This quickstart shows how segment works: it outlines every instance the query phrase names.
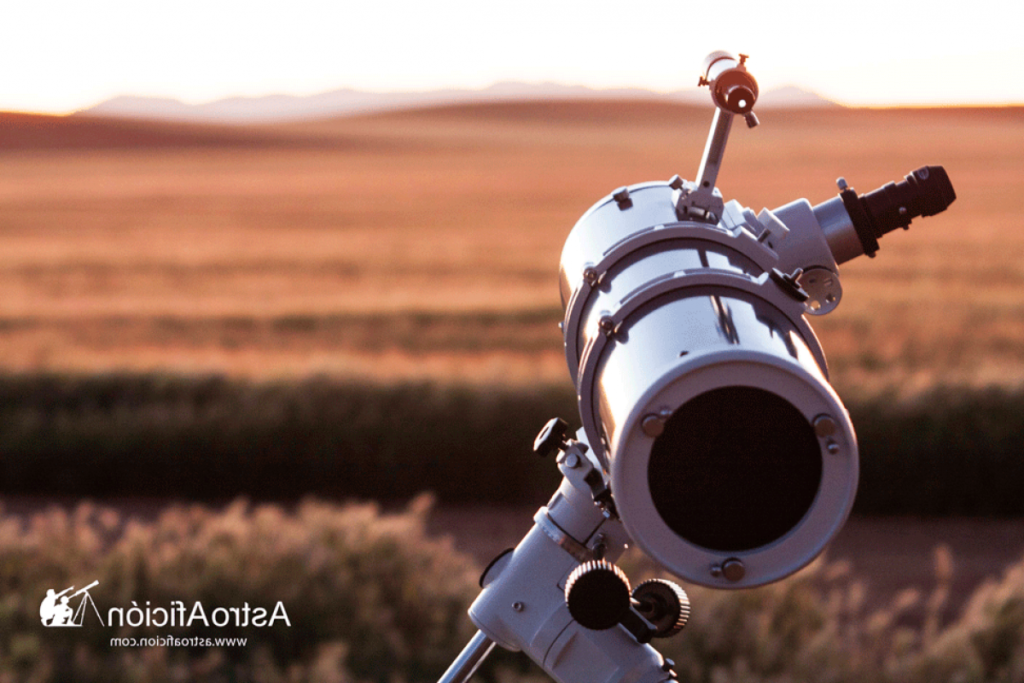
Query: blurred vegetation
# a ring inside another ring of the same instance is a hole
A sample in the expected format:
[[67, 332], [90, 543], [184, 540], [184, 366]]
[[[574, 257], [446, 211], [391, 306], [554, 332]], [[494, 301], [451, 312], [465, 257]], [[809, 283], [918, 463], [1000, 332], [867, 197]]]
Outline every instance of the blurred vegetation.
[[[575, 399], [568, 388], [515, 389], [422, 384], [370, 385], [323, 378], [272, 382], [161, 375], [26, 375], [0, 377], [0, 476], [6, 493], [102, 497], [136, 495], [222, 501], [244, 494], [255, 500], [297, 500], [305, 495], [403, 500], [429, 489], [445, 502], [515, 502], [547, 500], [560, 478], [554, 466], [531, 455], [532, 438], [550, 416], [576, 417]], [[848, 402], [861, 441], [861, 480], [855, 511], [872, 514], [969, 515], [1006, 516], [1024, 514], [1023, 478], [1024, 391], [935, 389], [910, 401], [883, 395]]]
[[[338, 507], [307, 500], [290, 511], [271, 505], [252, 507], [241, 499], [216, 512], [199, 506], [166, 508], [154, 521], [145, 523], [84, 503], [69, 514], [56, 508], [32, 516], [25, 524], [11, 515], [0, 520], [0, 680], [9, 681], [296, 681], [426, 681], [435, 679], [474, 632], [464, 613], [475, 592], [478, 568], [444, 541], [426, 539], [423, 527], [429, 499], [420, 497], [402, 514], [383, 515], [371, 504]], [[45, 629], [39, 624], [38, 607], [48, 588], [85, 585], [96, 579], [100, 584], [90, 592], [105, 621], [110, 606], [170, 606], [175, 599], [185, 602], [187, 615], [199, 600], [208, 614], [216, 607], [265, 607], [270, 613], [281, 600], [291, 623], [258, 628], [206, 627], [197, 623], [191, 628], [98, 628], [95, 615], [87, 612], [82, 629]], [[249, 637], [246, 648], [110, 647], [110, 637], [167, 637]]]
[[[946, 610], [954, 563], [948, 550], [943, 545], [935, 549], [935, 585], [908, 589], [895, 596], [890, 604], [869, 612], [867, 588], [845, 563], [827, 564], [821, 560], [789, 579], [752, 591], [720, 591], [687, 586], [694, 607], [690, 623], [680, 636], [656, 643], [660, 651], [674, 660], [681, 681], [707, 683], [1009, 683], [1024, 681], [1024, 560], [1012, 567], [999, 579], [984, 584], [973, 593], [961, 615], [950, 617]], [[908, 615], [923, 611], [923, 618]]]
[[532, 438], [557, 406], [563, 413], [571, 397], [561, 393], [525, 393], [435, 387], [430, 385], [372, 386], [322, 379], [274, 383], [253, 383], [216, 377], [198, 378], [149, 375], [7, 377], [0, 381], [0, 446], [5, 492], [99, 496], [128, 494], [162, 496], [199, 500], [226, 500], [243, 493], [255, 499], [295, 500], [307, 494], [401, 500], [430, 489], [444, 500], [522, 500], [524, 496], [548, 496], [560, 480], [556, 467], [531, 456]]
[[[464, 612], [477, 593], [478, 566], [452, 549], [451, 541], [427, 537], [423, 530], [431, 499], [419, 496], [405, 511], [384, 515], [372, 504], [334, 505], [308, 500], [290, 508], [238, 500], [216, 511], [199, 505], [168, 507], [151, 521], [140, 521], [88, 503], [69, 511], [53, 508], [25, 518], [0, 514], [0, 679], [6, 683], [196, 681], [434, 683], [474, 631]], [[883, 608], [868, 611], [867, 589], [846, 564], [818, 562], [790, 579], [757, 590], [723, 591], [689, 588], [694, 607], [691, 623], [680, 636], [656, 644], [674, 662], [681, 681], [697, 683], [1018, 683], [1024, 679], [1024, 560], [974, 592], [961, 615], [949, 615], [946, 604], [954, 568], [950, 553], [941, 547], [935, 551], [935, 585], [905, 591]], [[38, 623], [38, 605], [48, 588], [81, 585], [99, 580], [91, 593], [104, 616], [111, 606], [201, 600], [205, 607], [285, 604], [292, 625], [262, 628], [99, 628], [90, 613], [82, 629], [45, 629]], [[247, 636], [246, 648], [110, 647], [110, 637]], [[490, 659], [477, 678], [488, 683], [542, 679], [522, 655], [500, 653]], [[641, 558], [627, 557], [626, 567], [635, 580], [653, 572]], [[912, 609], [925, 616], [906, 619]]]

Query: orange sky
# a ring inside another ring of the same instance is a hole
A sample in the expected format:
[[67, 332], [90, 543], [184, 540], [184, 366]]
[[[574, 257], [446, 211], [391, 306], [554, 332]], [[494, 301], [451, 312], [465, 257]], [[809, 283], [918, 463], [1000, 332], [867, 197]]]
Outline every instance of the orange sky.
[[795, 83], [847, 104], [911, 104], [1024, 103], [1024, 44], [1007, 12], [1017, 7], [1005, 1], [977, 0], [968, 5], [870, 0], [842, 3], [803, 0], [783, 3], [748, 0], [717, 2], [668, 1], [636, 2], [525, 0], [509, 3], [486, 3], [457, 0], [408, 1], [296, 0], [286, 3], [257, 0], [89, 0], [36, 0], [4, 9], [5, 38], [0, 43], [0, 109], [62, 113], [82, 108], [117, 95], [150, 95], [200, 102], [233, 95], [308, 94], [344, 87], [374, 90], [421, 90], [448, 87], [484, 87], [500, 80], [547, 81], [603, 87], [632, 86], [668, 91], [694, 86], [702, 57], [716, 48], [751, 54], [750, 67], [764, 89]]

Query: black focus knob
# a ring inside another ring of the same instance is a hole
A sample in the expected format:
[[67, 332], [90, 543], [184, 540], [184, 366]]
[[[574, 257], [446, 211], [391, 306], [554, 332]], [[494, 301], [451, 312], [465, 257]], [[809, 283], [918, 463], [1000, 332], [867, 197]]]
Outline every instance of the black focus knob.
[[661, 579], [652, 579], [640, 583], [632, 592], [632, 596], [639, 604], [637, 611], [655, 628], [654, 637], [666, 638], [677, 634], [685, 627], [690, 615], [690, 604], [688, 596], [682, 588], [673, 582]]
[[606, 630], [620, 623], [630, 611], [631, 599], [629, 582], [626, 576], [616, 565], [604, 560], [584, 562], [570, 574], [566, 582], [565, 591], [566, 604], [573, 619], [586, 628], [594, 630]]
[[533, 447], [534, 453], [542, 457], [553, 454], [562, 449], [565, 445], [568, 433], [569, 426], [567, 422], [560, 418], [556, 417], [548, 421], [539, 433], [535, 440]]

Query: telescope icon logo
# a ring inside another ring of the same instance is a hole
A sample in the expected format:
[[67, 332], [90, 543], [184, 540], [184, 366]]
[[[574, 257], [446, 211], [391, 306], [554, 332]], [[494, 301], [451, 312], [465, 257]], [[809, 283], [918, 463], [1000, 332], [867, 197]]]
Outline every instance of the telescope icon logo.
[[[90, 606], [102, 626], [103, 620], [89, 592], [90, 589], [98, 585], [99, 581], [93, 581], [91, 584], [72, 593], [75, 587], [71, 586], [58, 593], [52, 588], [48, 590], [40, 605], [40, 617], [43, 625], [49, 627], [81, 627]], [[82, 596], [76, 606], [72, 607], [71, 601], [80, 596]]]

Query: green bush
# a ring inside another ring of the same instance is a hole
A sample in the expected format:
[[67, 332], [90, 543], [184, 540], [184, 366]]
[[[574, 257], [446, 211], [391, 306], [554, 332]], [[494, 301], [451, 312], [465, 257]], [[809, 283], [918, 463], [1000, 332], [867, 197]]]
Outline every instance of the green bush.
[[[86, 503], [68, 513], [56, 508], [27, 517], [0, 516], [0, 679], [3, 683], [196, 681], [434, 683], [475, 630], [464, 612], [477, 593], [478, 568], [445, 540], [427, 537], [423, 530], [430, 499], [420, 497], [404, 511], [388, 515], [365, 503], [340, 507], [307, 500], [292, 509], [237, 501], [218, 511], [198, 506], [171, 506], [146, 522]], [[936, 582], [927, 593], [920, 588], [907, 590], [883, 608], [869, 610], [866, 587], [845, 564], [819, 562], [787, 580], [755, 590], [719, 591], [689, 587], [694, 613], [683, 634], [654, 644], [671, 659], [684, 683], [1020, 683], [1024, 678], [1024, 560], [974, 593], [961, 616], [943, 622], [953, 569], [948, 551], [936, 551]], [[98, 580], [91, 593], [105, 620], [112, 606], [203, 602], [204, 607], [285, 604], [291, 626], [216, 628], [99, 627], [90, 613], [81, 629], [44, 628], [38, 620], [38, 606], [47, 589], [86, 584]], [[175, 636], [247, 637], [246, 647], [113, 647], [110, 637]], [[545, 680], [523, 655], [494, 655], [477, 678], [492, 683]], [[624, 565], [635, 581], [653, 573], [650, 563], [633, 554]]]
[[[377, 683], [433, 681], [475, 631], [464, 613], [474, 594], [478, 568], [445, 541], [425, 538], [423, 527], [428, 499], [419, 498], [402, 514], [381, 514], [373, 504], [337, 506], [305, 501], [290, 511], [269, 504], [255, 507], [238, 500], [219, 512], [196, 506], [172, 506], [149, 523], [123, 517], [111, 510], [83, 504], [69, 514], [57, 509], [32, 516], [24, 528], [16, 517], [3, 517], [0, 531], [0, 681], [363, 681]], [[170, 606], [176, 599], [185, 603], [188, 615], [199, 600], [207, 613], [220, 607], [262, 606], [272, 611], [280, 600], [292, 625], [279, 620], [269, 627], [207, 627], [197, 620], [190, 628], [118, 626], [119, 620], [102, 628], [87, 611], [82, 628], [44, 628], [37, 613], [47, 589], [86, 585], [94, 579], [100, 583], [90, 592], [105, 622], [111, 606]], [[111, 637], [247, 637], [247, 647], [111, 647]]]
[[488, 499], [509, 502], [539, 495], [546, 499], [560, 480], [556, 468], [531, 455], [532, 438], [551, 416], [575, 410], [572, 392], [540, 389], [532, 392], [418, 385], [376, 386], [322, 378], [264, 383], [237, 381], [215, 376], [111, 375], [87, 376], [0, 376], [0, 477], [7, 493], [101, 497], [143, 495], [223, 502], [242, 494], [254, 500], [297, 500], [307, 495], [403, 500], [429, 489], [444, 501]]
[[1021, 456], [1024, 439], [1024, 389], [1013, 392], [996, 388], [968, 390], [940, 387], [911, 401], [899, 401], [890, 395], [852, 401], [850, 408], [861, 446], [862, 473], [856, 511], [866, 513], [1013, 516], [1024, 514], [1024, 460]]
[[[403, 500], [429, 489], [444, 501], [543, 502], [557, 486], [559, 476], [554, 466], [531, 455], [532, 438], [549, 417], [558, 415], [578, 425], [576, 402], [570, 385], [524, 389], [417, 384], [387, 385], [355, 384], [324, 378], [258, 383], [215, 377], [144, 375], [61, 376], [0, 376], [0, 478], [7, 493], [101, 497], [131, 494], [222, 502], [243, 494], [254, 500], [294, 501], [311, 494], [323, 497]], [[1024, 391], [983, 390], [961, 391], [939, 388], [909, 403], [885, 396], [849, 400], [860, 442], [862, 476], [855, 511], [868, 514], [971, 515], [1024, 515], [1024, 459], [1019, 456], [1024, 439]]]
[[[1024, 560], [1008, 569], [1003, 578], [982, 585], [971, 597], [963, 613], [948, 623], [942, 623], [952, 578], [952, 563], [947, 549], [936, 548], [936, 582], [928, 594], [920, 587], [902, 591], [886, 606], [868, 611], [867, 589], [846, 564], [817, 562], [794, 577], [762, 588], [736, 592], [687, 587], [693, 604], [692, 620], [682, 634], [666, 641], [656, 641], [657, 648], [674, 661], [681, 681], [691, 683], [1019, 683], [1024, 680]], [[645, 562], [631, 568], [642, 577]]]

